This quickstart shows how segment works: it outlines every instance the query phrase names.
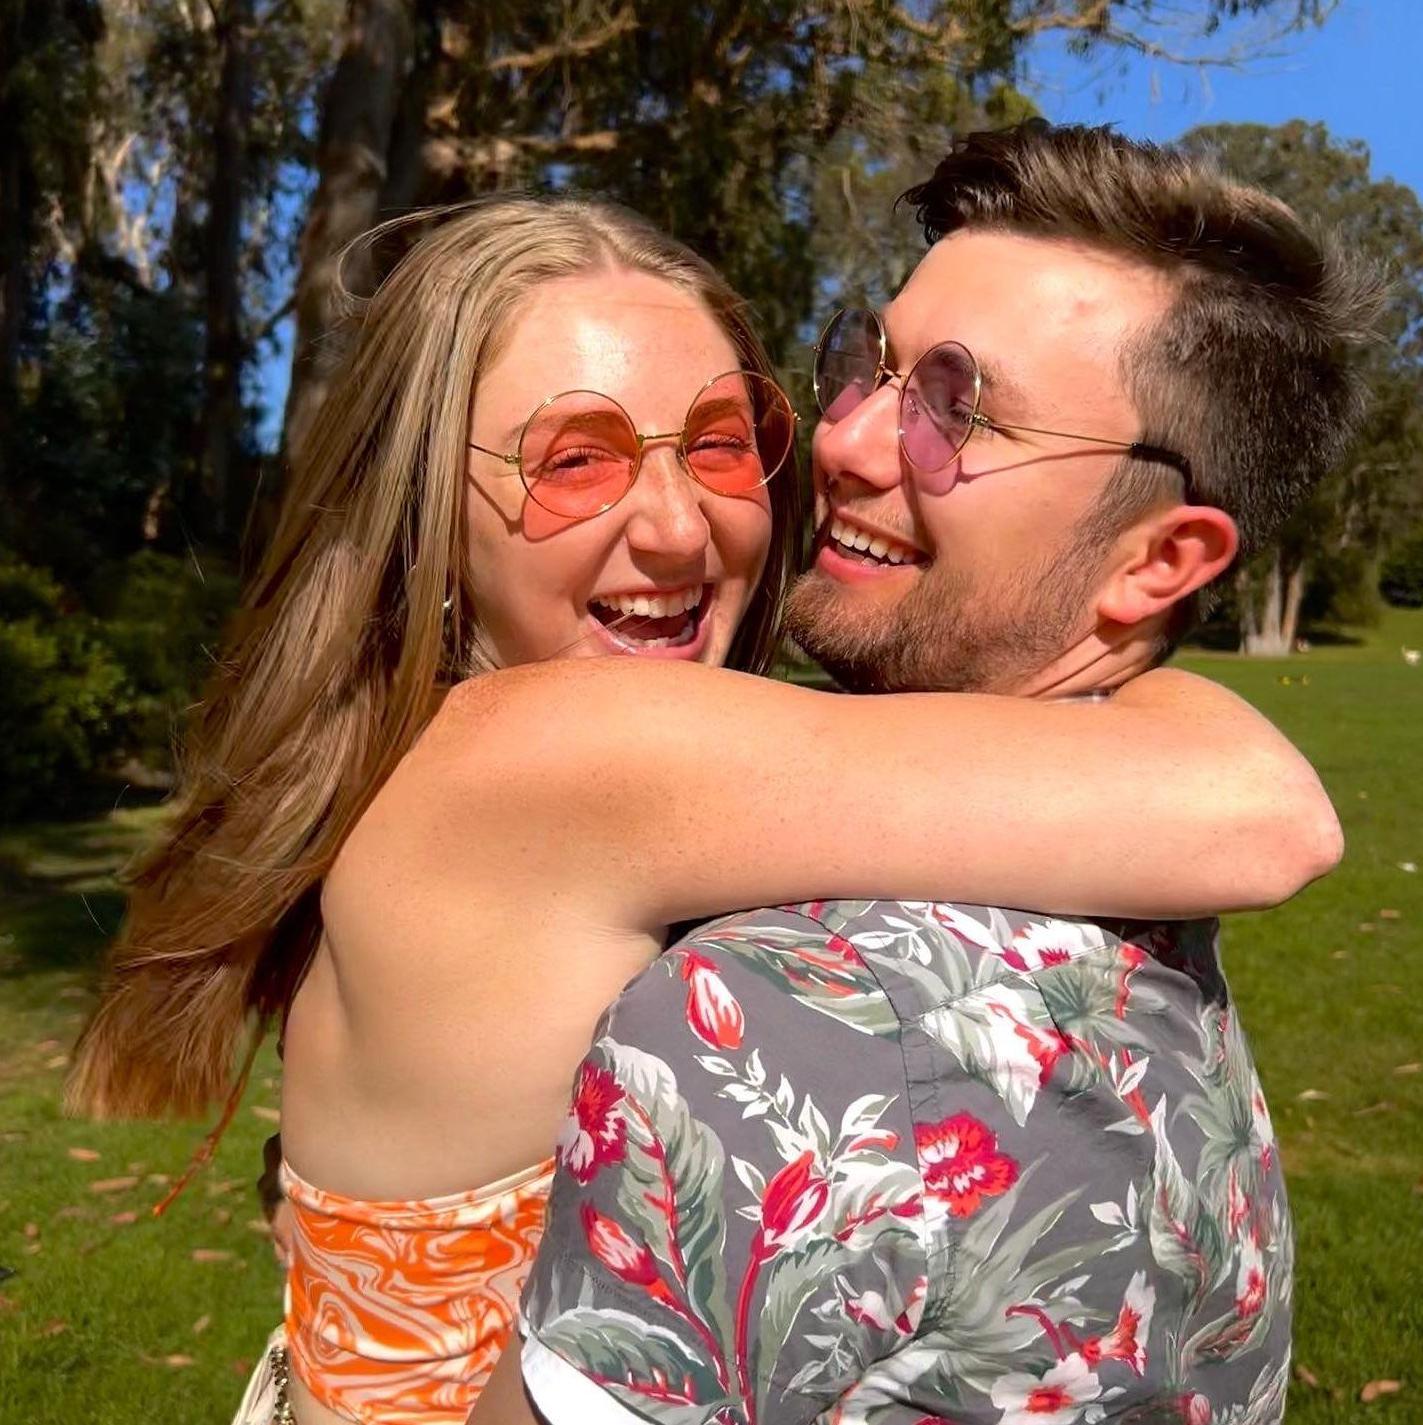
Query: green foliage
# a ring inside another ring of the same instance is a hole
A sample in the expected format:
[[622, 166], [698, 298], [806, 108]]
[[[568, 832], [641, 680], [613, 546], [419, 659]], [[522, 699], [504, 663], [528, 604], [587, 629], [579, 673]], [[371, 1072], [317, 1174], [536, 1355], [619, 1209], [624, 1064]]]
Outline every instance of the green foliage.
[[0, 817], [52, 806], [102, 765], [118, 749], [130, 708], [127, 680], [117, 660], [96, 635], [92, 622], [66, 609], [60, 587], [43, 572], [10, 559], [0, 558]]
[[1423, 528], [1400, 545], [1383, 565], [1379, 580], [1379, 591], [1387, 602], [1398, 607], [1411, 608], [1423, 608]]
[[32, 377], [22, 394], [5, 473], [10, 494], [4, 515], [6, 540], [27, 558], [51, 568], [65, 584], [81, 589], [95, 564], [138, 550], [159, 531], [158, 512], [190, 466], [200, 390], [201, 332], [192, 300], [173, 287], [153, 293], [119, 278], [111, 266], [75, 272], [68, 295], [54, 307], [36, 354]]
[[181, 714], [195, 699], [220, 642], [222, 627], [237, 601], [237, 579], [214, 561], [201, 568], [191, 559], [145, 550], [104, 571], [102, 588], [94, 596], [105, 617], [99, 628], [105, 643], [124, 672], [129, 692], [129, 743], [134, 752], [161, 765]]
[[0, 815], [21, 815], [81, 797], [89, 784], [128, 754], [162, 767], [166, 761], [176, 721], [197, 694], [225, 620], [236, 599], [236, 578], [219, 567], [200, 572], [192, 562], [150, 550], [98, 569], [93, 579], [103, 618], [82, 611], [51, 574], [7, 556], [0, 556]]
[[1335, 139], [1322, 124], [1297, 120], [1283, 125], [1225, 124], [1194, 129], [1181, 140], [1186, 149], [1213, 156], [1233, 174], [1280, 197], [1314, 225], [1333, 234], [1346, 254], [1387, 274], [1391, 284], [1379, 344], [1368, 360], [1367, 375], [1373, 391], [1373, 405], [1352, 451], [1284, 525], [1275, 548], [1261, 553], [1249, 572], [1252, 585], [1264, 585], [1269, 570], [1307, 568], [1310, 580], [1304, 605], [1305, 615], [1342, 622], [1368, 622], [1376, 605], [1375, 560], [1395, 529], [1410, 527], [1423, 508], [1415, 472], [1423, 465], [1423, 203], [1406, 185], [1372, 176], [1369, 149], [1361, 142]]

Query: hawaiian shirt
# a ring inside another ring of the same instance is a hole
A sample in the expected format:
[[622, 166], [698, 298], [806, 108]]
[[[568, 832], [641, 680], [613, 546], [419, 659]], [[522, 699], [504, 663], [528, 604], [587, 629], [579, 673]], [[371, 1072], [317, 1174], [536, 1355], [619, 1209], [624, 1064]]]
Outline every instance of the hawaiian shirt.
[[549, 1224], [523, 1303], [525, 1385], [551, 1425], [646, 1420], [675, 1425], [870, 1425], [1093, 1425], [1098, 1422], [1264, 1425], [1282, 1420], [1289, 1362], [1292, 1233], [1269, 1115], [1218, 961], [1216, 923], [1106, 924], [962, 904], [836, 901], [741, 913], [706, 925], [663, 955], [609, 1008], [580, 1074], [560, 1142]]

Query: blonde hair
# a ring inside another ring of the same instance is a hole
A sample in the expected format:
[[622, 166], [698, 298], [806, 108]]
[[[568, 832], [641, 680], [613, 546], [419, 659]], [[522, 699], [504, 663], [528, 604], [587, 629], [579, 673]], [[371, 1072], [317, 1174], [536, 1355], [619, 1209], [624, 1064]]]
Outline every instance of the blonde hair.
[[[464, 489], [468, 416], [479, 373], [493, 357], [520, 301], [541, 282], [615, 266], [656, 275], [699, 298], [723, 327], [746, 369], [770, 375], [770, 363], [735, 292], [697, 255], [626, 210], [584, 200], [503, 197], [418, 216], [430, 226], [355, 316], [354, 343], [328, 395], [292, 454], [291, 481], [275, 534], [238, 617], [232, 642], [193, 721], [177, 803], [164, 838], [133, 875], [128, 917], [111, 951], [101, 1002], [80, 1040], [69, 1088], [70, 1106], [103, 1116], [198, 1112], [232, 1088], [236, 1056], [250, 1027], [262, 1032], [288, 1006], [320, 937], [319, 885], [350, 830], [420, 730], [440, 676], [467, 676], [490, 666], [480, 647], [465, 548]], [[771, 481], [773, 547], [728, 661], [743, 670], [764, 672], [775, 653], [781, 599], [793, 568], [800, 527], [799, 482], [792, 468]], [[375, 230], [371, 242], [411, 223], [408, 217]]]

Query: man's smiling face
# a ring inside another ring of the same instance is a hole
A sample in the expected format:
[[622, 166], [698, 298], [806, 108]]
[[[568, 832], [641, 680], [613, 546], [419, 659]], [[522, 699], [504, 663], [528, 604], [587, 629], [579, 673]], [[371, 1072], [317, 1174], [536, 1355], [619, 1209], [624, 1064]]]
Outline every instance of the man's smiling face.
[[[1097, 619], [1093, 599], [1107, 550], [1080, 549], [1073, 537], [1122, 458], [1114, 448], [1050, 436], [977, 430], [956, 457], [955, 481], [945, 493], [931, 493], [918, 481], [897, 439], [900, 381], [891, 381], [838, 420], [821, 419], [813, 445], [818, 512], [836, 538], [823, 538], [814, 566], [791, 593], [788, 616], [793, 636], [849, 686], [863, 688], [975, 688], [1009, 691], [1093, 629]], [[1142, 437], [1140, 417], [1123, 383], [1124, 345], [1159, 320], [1172, 300], [1169, 282], [1149, 267], [1078, 243], [975, 228], [951, 234], [933, 247], [884, 314], [889, 366], [905, 374], [932, 345], [957, 340], [974, 354], [984, 375], [981, 411], [991, 422], [1076, 433], [1127, 443]], [[881, 542], [857, 553], [866, 535]]]

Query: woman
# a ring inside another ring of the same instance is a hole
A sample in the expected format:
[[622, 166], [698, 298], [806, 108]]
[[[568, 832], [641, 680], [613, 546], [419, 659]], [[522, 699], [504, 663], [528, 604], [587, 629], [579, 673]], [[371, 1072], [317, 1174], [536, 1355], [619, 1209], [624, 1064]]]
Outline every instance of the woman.
[[[664, 945], [669, 925], [725, 909], [831, 893], [965, 898], [1107, 914], [1181, 914], [1274, 902], [1323, 869], [1333, 854], [1333, 818], [1309, 769], [1254, 712], [1215, 687], [1168, 672], [1137, 679], [1107, 706], [1048, 706], [981, 697], [837, 698], [720, 670], [765, 671], [798, 521], [788, 409], [734, 294], [696, 257], [627, 214], [590, 204], [505, 198], [453, 216], [423, 237], [368, 304], [351, 357], [299, 451], [284, 519], [195, 738], [183, 797], [165, 841], [140, 875], [105, 996], [78, 1052], [75, 1101], [105, 1114], [199, 1109], [227, 1092], [250, 1017], [284, 1022], [284, 1179], [296, 1210], [288, 1321], [292, 1401], [302, 1424], [356, 1420], [462, 1421], [499, 1353], [534, 1243], [570, 1078], [601, 1007]], [[1017, 810], [1009, 826], [999, 812], [1010, 775]], [[971, 760], [924, 754], [942, 746], [973, 747]], [[1149, 846], [1137, 844], [1141, 818], [1162, 829]], [[974, 834], [945, 835], [943, 807]]]

